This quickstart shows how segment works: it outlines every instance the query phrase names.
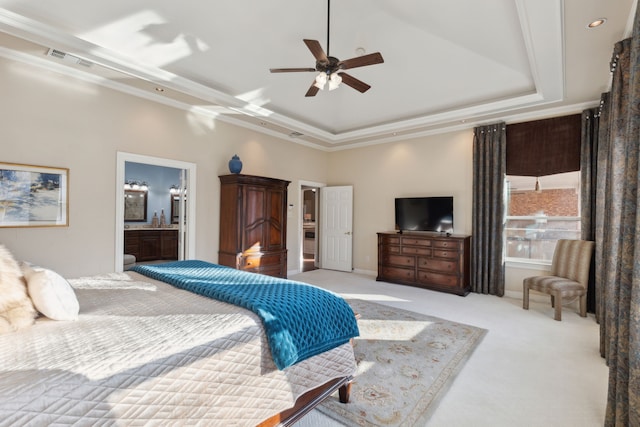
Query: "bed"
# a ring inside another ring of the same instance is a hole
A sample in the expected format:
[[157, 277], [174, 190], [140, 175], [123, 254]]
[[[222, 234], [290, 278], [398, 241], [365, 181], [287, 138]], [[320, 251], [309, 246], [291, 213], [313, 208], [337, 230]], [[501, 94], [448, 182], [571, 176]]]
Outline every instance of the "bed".
[[275, 364], [262, 316], [244, 308], [194, 293], [134, 271], [70, 280], [79, 303], [80, 313], [77, 321], [57, 321], [41, 316], [32, 327], [0, 336], [0, 425], [87, 425], [224, 425], [229, 426], [290, 425], [321, 401], [340, 388], [340, 401], [347, 401], [351, 376], [355, 371], [354, 353], [350, 343], [346, 342], [279, 369]]

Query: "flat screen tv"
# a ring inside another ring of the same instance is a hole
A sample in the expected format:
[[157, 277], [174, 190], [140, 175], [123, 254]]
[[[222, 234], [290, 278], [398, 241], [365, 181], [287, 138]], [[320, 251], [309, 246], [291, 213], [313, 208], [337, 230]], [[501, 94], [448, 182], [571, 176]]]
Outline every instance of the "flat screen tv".
[[453, 232], [453, 196], [448, 196], [444, 197], [429, 197], [395, 198], [395, 211], [396, 229], [402, 231], [421, 231], [451, 233]]

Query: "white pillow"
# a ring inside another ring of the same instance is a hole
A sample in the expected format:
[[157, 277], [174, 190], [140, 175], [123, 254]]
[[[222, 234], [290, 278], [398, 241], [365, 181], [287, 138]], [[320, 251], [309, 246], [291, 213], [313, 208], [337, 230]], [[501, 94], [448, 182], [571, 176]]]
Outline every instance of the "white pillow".
[[45, 316], [54, 320], [77, 320], [79, 311], [79, 303], [71, 285], [61, 276], [52, 270], [44, 269], [34, 270], [24, 275], [27, 281], [28, 291], [32, 301], [36, 309]]

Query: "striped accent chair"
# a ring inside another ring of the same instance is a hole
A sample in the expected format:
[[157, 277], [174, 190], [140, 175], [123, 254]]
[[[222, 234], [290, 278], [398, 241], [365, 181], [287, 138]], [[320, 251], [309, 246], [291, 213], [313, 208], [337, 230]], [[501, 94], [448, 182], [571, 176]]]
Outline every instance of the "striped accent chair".
[[586, 303], [588, 282], [592, 255], [594, 248], [594, 242], [582, 240], [565, 240], [558, 240], [554, 253], [550, 275], [528, 277], [523, 280], [523, 308], [529, 310], [529, 291], [534, 290], [551, 295], [551, 304], [555, 309], [554, 320], [561, 321], [562, 297], [579, 297], [580, 316], [586, 317]]

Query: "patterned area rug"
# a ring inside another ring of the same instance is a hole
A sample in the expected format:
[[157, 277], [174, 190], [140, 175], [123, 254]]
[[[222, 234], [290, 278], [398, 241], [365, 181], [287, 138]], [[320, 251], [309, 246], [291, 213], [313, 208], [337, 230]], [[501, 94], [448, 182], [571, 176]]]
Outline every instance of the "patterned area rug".
[[354, 346], [358, 367], [352, 386], [350, 404], [340, 404], [336, 396], [326, 399], [317, 409], [322, 413], [348, 426], [414, 426], [423, 425], [459, 371], [487, 331], [483, 329], [361, 300], [348, 300], [352, 307], [359, 315], [360, 337], [355, 339]]

